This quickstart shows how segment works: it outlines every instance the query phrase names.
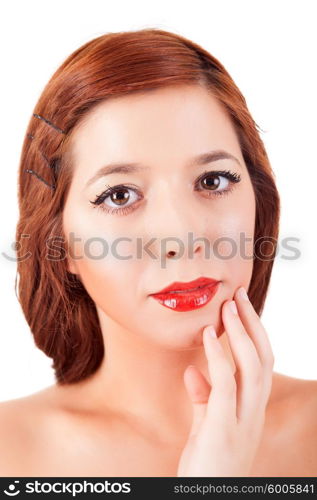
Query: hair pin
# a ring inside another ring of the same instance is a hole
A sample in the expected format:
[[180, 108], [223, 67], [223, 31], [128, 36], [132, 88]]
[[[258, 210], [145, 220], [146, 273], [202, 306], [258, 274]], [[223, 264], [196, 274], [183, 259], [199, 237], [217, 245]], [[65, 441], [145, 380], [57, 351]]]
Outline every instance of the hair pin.
[[26, 169], [25, 172], [28, 173], [35, 175], [37, 179], [41, 181], [53, 190], [55, 190], [57, 186], [49, 184], [47, 181], [46, 181], [38, 174], [34, 171], [29, 169]]
[[[25, 172], [33, 175], [39, 180], [49, 187], [53, 190], [57, 189], [56, 188], [55, 184], [50, 184], [41, 177], [38, 173], [33, 170], [30, 169], [26, 169]], [[44, 121], [47, 124], [60, 133], [65, 134], [67, 133], [47, 119], [38, 114], [34, 113], [33, 114], [34, 117]], [[51, 164], [49, 160], [46, 156], [45, 154], [40, 151], [40, 153], [44, 160], [47, 167], [48, 166], [51, 170], [55, 171], [56, 163], [56, 161]], [[28, 138], [33, 140], [35, 137], [33, 134], [29, 133], [27, 135]]]
[[59, 133], [66, 134], [66, 132], [57, 126], [47, 119], [43, 117], [42, 116], [35, 113], [33, 113], [33, 116], [37, 118], [42, 120], [50, 126], [59, 132]]

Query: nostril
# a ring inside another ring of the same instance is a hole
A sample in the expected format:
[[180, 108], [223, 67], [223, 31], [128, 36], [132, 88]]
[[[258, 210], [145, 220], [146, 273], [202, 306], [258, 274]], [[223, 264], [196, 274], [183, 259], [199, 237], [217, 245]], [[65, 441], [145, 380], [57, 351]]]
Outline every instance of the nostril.
[[167, 255], [169, 257], [174, 257], [176, 254], [176, 252], [174, 251], [169, 251]]

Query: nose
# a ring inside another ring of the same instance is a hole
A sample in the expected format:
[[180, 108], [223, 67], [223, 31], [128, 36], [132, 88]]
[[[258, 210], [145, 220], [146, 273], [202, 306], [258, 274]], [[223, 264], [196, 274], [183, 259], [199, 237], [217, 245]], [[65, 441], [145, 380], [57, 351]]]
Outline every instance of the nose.
[[196, 210], [195, 202], [188, 199], [186, 204], [186, 198], [182, 192], [182, 196], [171, 195], [170, 190], [165, 190], [164, 193], [158, 193], [155, 200], [151, 199], [148, 208], [148, 224], [145, 225], [150, 229], [147, 233], [147, 237], [151, 237], [151, 251], [155, 256], [156, 259], [172, 260], [185, 259], [194, 259], [203, 254], [203, 250], [207, 240], [205, 233], [206, 228], [204, 226], [206, 218], [200, 216], [199, 210]]

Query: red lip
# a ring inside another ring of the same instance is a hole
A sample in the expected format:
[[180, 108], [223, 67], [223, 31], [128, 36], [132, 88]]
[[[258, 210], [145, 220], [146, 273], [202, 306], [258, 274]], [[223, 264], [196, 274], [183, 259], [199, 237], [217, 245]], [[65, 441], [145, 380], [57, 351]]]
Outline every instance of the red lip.
[[[189, 291], [192, 289], [194, 289], [208, 285], [213, 285], [215, 284], [219, 281], [214, 279], [203, 277], [197, 279], [190, 282], [175, 282], [156, 293], [155, 295], [175, 291], [182, 291], [184, 290]], [[150, 294], [153, 295], [155, 294]]]
[[176, 311], [184, 312], [196, 309], [204, 306], [211, 300], [217, 291], [220, 281], [204, 277], [198, 279], [187, 283], [181, 282], [175, 282], [170, 285], [159, 292], [151, 295], [154, 299], [158, 300], [162, 305]]

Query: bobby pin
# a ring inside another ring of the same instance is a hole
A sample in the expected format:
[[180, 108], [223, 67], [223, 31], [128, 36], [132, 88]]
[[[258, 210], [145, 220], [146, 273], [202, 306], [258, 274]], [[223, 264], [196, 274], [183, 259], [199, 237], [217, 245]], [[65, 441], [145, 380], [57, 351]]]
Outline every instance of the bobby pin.
[[[45, 154], [40, 151], [39, 151], [42, 157], [45, 161], [46, 165], [51, 169], [55, 169], [55, 163], [54, 161], [52, 165], [48, 159]], [[27, 137], [33, 140], [35, 137], [35, 136], [31, 134], [27, 134]]]
[[53, 128], [59, 132], [63, 134], [66, 134], [66, 132], [45, 118], [37, 114], [33, 113], [33, 116], [42, 120]]
[[44, 154], [40, 151], [41, 156], [42, 156], [45, 161], [46, 165], [51, 169], [54, 169], [55, 165], [54, 163], [52, 164], [51, 165], [48, 159], [45, 154]]
[[34, 171], [29, 169], [26, 169], [25, 172], [29, 173], [34, 175], [41, 181], [53, 190], [55, 190], [56, 186], [54, 185], [49, 184], [48, 182], [44, 180], [41, 176]]
[[[57, 186], [49, 184], [47, 181], [46, 181], [38, 174], [35, 171], [28, 169], [25, 170], [26, 173], [30, 173], [36, 176], [37, 180], [38, 179], [48, 186], [52, 189], [55, 190]], [[41, 155], [45, 161], [46, 166], [55, 171], [56, 165], [56, 160], [51, 164], [45, 154], [40, 151], [39, 151]], [[28, 132], [27, 137], [32, 140], [36, 137], [33, 134], [29, 133]]]

